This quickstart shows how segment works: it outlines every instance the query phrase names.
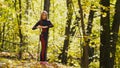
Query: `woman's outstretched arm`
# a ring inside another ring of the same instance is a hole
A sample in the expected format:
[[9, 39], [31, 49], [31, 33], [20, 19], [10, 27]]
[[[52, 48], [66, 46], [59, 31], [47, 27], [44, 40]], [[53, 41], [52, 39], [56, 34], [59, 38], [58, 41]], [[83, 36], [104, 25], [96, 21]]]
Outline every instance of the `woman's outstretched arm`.
[[37, 29], [38, 25], [40, 25], [40, 21], [39, 21], [33, 26], [32, 30], [33, 30]]

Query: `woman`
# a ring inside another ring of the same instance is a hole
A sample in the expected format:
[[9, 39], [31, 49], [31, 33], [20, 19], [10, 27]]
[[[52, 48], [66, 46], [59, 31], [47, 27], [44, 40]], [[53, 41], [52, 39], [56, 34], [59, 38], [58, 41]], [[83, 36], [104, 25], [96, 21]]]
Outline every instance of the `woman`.
[[47, 60], [47, 56], [45, 55], [47, 55], [47, 51], [48, 39], [49, 28], [53, 27], [53, 25], [48, 19], [48, 13], [45, 11], [44, 10], [41, 14], [41, 16], [40, 20], [36, 23], [32, 29], [33, 30], [38, 29], [36, 28], [41, 28], [42, 30], [41, 34], [40, 35], [40, 39], [42, 47], [42, 49], [40, 55], [40, 61], [46, 61]]

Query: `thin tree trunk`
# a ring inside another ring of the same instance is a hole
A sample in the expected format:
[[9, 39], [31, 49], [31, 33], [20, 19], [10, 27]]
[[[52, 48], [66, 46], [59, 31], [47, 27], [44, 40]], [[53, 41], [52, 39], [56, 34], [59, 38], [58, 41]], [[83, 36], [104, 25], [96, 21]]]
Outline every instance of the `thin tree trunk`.
[[[92, 9], [93, 6], [91, 4], [91, 8], [89, 14], [87, 26], [86, 33], [87, 38], [85, 42], [86, 42], [86, 46], [87, 46], [89, 51], [88, 52], [89, 57], [93, 57], [90, 55], [94, 53], [89, 53], [91, 52], [90, 45], [89, 47], [90, 40], [89, 36], [91, 35], [92, 31], [92, 25], [94, 17], [94, 15], [95, 11], [93, 10]], [[91, 62], [90, 60], [89, 63]]]
[[23, 41], [23, 37], [21, 28], [22, 22], [22, 11], [21, 0], [19, 0], [19, 14], [20, 12], [19, 16], [19, 20], [18, 24], [19, 32], [20, 44], [19, 57], [17, 58], [22, 59], [22, 49]]
[[81, 0], [78, 0], [79, 9], [79, 13], [81, 17], [81, 21], [82, 31], [83, 35], [85, 35], [85, 26], [84, 22], [83, 11], [81, 3]]
[[3, 31], [2, 35], [2, 39], [4, 40], [2, 40], [1, 49], [5, 48], [4, 47], [4, 43], [5, 31], [6, 24], [4, 22], [3, 24], [3, 28], [2, 33]]
[[30, 6], [29, 8], [30, 4], [30, 0], [26, 0], [26, 12], [27, 18], [26, 16], [27, 21], [27, 25], [29, 23], [29, 19], [28, 14], [29, 16], [29, 12]]
[[81, 63], [81, 67], [84, 68], [88, 68], [89, 61], [88, 56], [88, 46], [86, 42], [87, 40], [85, 30], [84, 19], [83, 15], [83, 11], [81, 3], [81, 0], [78, 0], [79, 9], [80, 9], [79, 13], [81, 17], [81, 23], [83, 36], [84, 42], [83, 50], [83, 54]]
[[48, 16], [49, 16], [49, 12], [50, 4], [50, 0], [44, 0], [44, 10], [48, 12]]
[[72, 0], [66, 0], [67, 6], [67, 11], [68, 9], [67, 16], [67, 21], [65, 31], [65, 37], [66, 35], [64, 42], [62, 53], [62, 57], [61, 61], [63, 64], [67, 64], [67, 57], [68, 49], [70, 34], [69, 36], [70, 32], [70, 27], [72, 19], [73, 12], [72, 7]]
[[[26, 0], [26, 13], [28, 16], [29, 4], [29, 0]], [[27, 16], [27, 20], [28, 22], [28, 18]]]
[[[15, 42], [15, 33], [11, 34], [13, 35], [12, 38], [12, 42]], [[16, 49], [16, 47], [14, 43], [11, 44], [15, 47], [12, 48]], [[15, 50], [14, 49], [14, 51], [15, 51]]]
[[86, 30], [87, 37], [88, 35], [89, 37], [92, 32], [92, 25], [94, 17], [94, 15], [95, 11], [93, 10], [92, 9], [92, 5], [89, 13], [89, 14], [87, 26], [87, 30], [86, 28], [87, 32]]
[[115, 55], [116, 49], [116, 45], [118, 38], [118, 33], [120, 26], [120, 0], [117, 0], [116, 2], [115, 11], [114, 20], [112, 24], [112, 28], [111, 33], [112, 34], [111, 37], [111, 42], [112, 40], [111, 45], [111, 50], [110, 50], [112, 54], [111, 61], [111, 66], [109, 67], [114, 68], [115, 60]]
[[[2, 43], [2, 39], [1, 41], [2, 35], [2, 28], [1, 30], [2, 26], [0, 23], [0, 44], [3, 44]], [[1, 45], [0, 46], [0, 51], [1, 49]]]
[[[91, 61], [89, 61], [89, 58], [88, 60], [90, 52], [87, 50], [91, 50], [89, 45], [90, 41], [89, 35], [90, 36], [91, 35], [92, 27], [92, 25], [94, 17], [94, 12], [96, 12], [91, 9], [90, 10], [88, 19], [87, 28], [85, 33], [86, 35], [85, 34], [86, 38], [84, 38], [85, 42], [85, 46], [83, 46], [83, 50], [82, 63], [82, 67], [84, 68], [88, 68], [88, 66]], [[91, 5], [91, 7], [92, 7], [92, 6]], [[86, 54], [86, 52], [87, 52], [87, 53]]]
[[[101, 16], [101, 20], [99, 21], [101, 21], [100, 25], [101, 25], [100, 41], [100, 68], [110, 68], [110, 43], [109, 45], [110, 37], [110, 8], [109, 10], [110, 4], [110, 0], [101, 0], [100, 2], [102, 6], [101, 9], [101, 14], [102, 12]], [[106, 9], [103, 8], [106, 7]]]

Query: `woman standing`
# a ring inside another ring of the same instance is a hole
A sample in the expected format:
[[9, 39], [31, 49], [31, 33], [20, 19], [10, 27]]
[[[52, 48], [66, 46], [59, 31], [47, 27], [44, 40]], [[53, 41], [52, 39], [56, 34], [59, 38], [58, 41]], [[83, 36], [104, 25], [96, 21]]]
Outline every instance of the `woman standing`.
[[42, 30], [42, 31], [40, 35], [40, 39], [42, 47], [42, 49], [40, 55], [40, 61], [46, 61], [47, 59], [47, 52], [48, 40], [49, 28], [53, 27], [53, 25], [48, 19], [48, 13], [45, 11], [44, 10], [41, 14], [41, 16], [40, 20], [36, 23], [32, 29], [33, 30], [38, 29], [36, 28], [41, 28]]

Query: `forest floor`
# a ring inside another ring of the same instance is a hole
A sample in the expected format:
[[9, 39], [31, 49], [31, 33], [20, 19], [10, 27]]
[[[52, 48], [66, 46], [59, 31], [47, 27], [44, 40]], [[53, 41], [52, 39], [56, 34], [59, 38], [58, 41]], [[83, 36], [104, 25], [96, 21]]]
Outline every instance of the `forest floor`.
[[3, 53], [2, 55], [0, 52], [0, 68], [74, 68], [72, 67], [66, 66], [59, 63], [53, 62], [48, 62], [42, 63], [32, 59], [26, 60], [19, 60], [16, 58], [12, 58], [8, 57], [9, 53], [7, 54]]

